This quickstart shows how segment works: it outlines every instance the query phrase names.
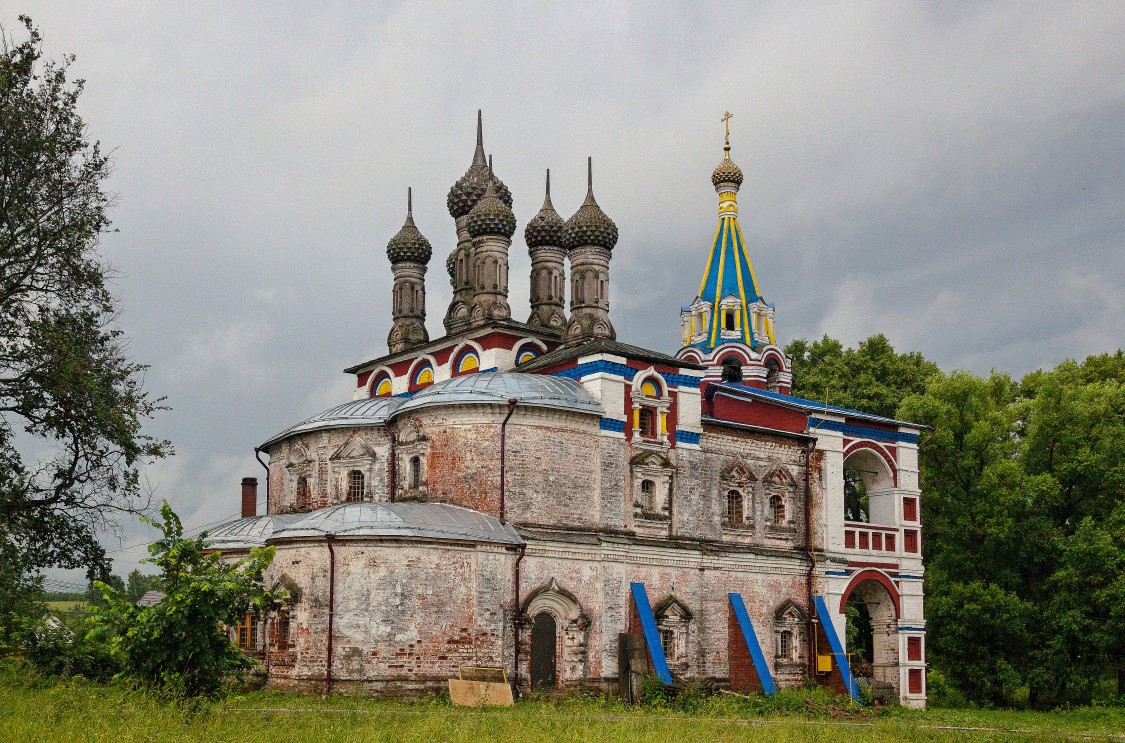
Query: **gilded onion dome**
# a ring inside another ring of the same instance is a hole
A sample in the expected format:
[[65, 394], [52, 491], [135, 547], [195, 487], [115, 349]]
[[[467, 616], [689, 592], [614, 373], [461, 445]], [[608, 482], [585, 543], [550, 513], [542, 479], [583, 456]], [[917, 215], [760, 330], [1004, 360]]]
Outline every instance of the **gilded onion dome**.
[[718, 189], [725, 186], [732, 187], [737, 191], [743, 182], [744, 178], [742, 171], [730, 158], [730, 147], [729, 144], [724, 147], [725, 155], [723, 159], [713, 172], [712, 177], [712, 182], [715, 188]]
[[[511, 208], [498, 196], [493, 180], [488, 180], [483, 197], [473, 206], [468, 215], [468, 222], [467, 226], [470, 236], [474, 238], [487, 235], [500, 236], [511, 239], [516, 227], [516, 221]], [[486, 173], [486, 178], [491, 174], [491, 162]]]
[[432, 248], [430, 243], [416, 227], [412, 217], [412, 198], [411, 191], [408, 187], [408, 213], [404, 225], [396, 235], [388, 242], [387, 249], [388, 258], [392, 264], [408, 261], [427, 264], [432, 254]]
[[612, 250], [618, 239], [618, 229], [615, 224], [598, 205], [594, 197], [592, 187], [592, 158], [588, 158], [588, 192], [585, 200], [577, 212], [566, 221], [564, 232], [564, 246], [568, 251], [581, 246], [592, 245]]
[[524, 236], [529, 252], [538, 247], [545, 246], [561, 247], [563, 243], [563, 236], [565, 225], [564, 221], [554, 208], [550, 196], [550, 178], [548, 169], [546, 179], [546, 193], [544, 202], [540, 211], [530, 220], [525, 228]]
[[456, 219], [468, 214], [472, 209], [484, 196], [489, 180], [493, 183], [497, 197], [510, 208], [513, 202], [512, 197], [506, 185], [490, 173], [483, 146], [482, 123], [481, 113], [478, 109], [477, 139], [476, 148], [471, 166], [465, 173], [451, 188], [447, 197], [447, 207], [451, 215]]

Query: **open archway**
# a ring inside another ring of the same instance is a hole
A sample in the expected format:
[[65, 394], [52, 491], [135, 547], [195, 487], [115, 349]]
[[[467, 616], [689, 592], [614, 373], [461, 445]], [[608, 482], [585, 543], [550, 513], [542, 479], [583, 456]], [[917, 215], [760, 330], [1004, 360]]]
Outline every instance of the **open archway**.
[[844, 455], [844, 518], [848, 521], [890, 525], [895, 523], [895, 503], [892, 492], [896, 485], [896, 474], [888, 454], [862, 442], [849, 447]]
[[897, 589], [889, 578], [881, 572], [869, 570], [855, 574], [841, 600], [841, 611], [845, 613], [847, 626], [846, 641], [853, 672], [860, 683], [870, 686], [875, 695], [889, 700], [898, 698], [899, 666], [898, 619], [900, 608], [900, 599]]

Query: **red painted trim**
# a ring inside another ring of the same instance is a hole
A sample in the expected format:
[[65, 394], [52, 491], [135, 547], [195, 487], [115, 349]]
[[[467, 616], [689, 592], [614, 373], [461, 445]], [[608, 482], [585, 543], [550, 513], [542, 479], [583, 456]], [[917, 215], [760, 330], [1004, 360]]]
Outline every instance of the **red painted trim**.
[[366, 371], [358, 374], [357, 377], [357, 387], [361, 388], [365, 386], [370, 376], [371, 371]]
[[872, 568], [877, 569], [897, 571], [899, 567], [897, 563], [896, 563], [862, 561], [848, 561], [848, 568]]
[[862, 522], [857, 522], [845, 521], [844, 523], [846, 528], [864, 529], [868, 530], [877, 531], [898, 533], [900, 527], [890, 526], [875, 525]]
[[892, 600], [896, 619], [900, 618], [901, 614], [900, 603], [900, 595], [897, 588], [891, 579], [883, 573], [872, 569], [865, 569], [855, 574], [842, 595], [839, 610], [841, 614], [845, 613], [847, 600], [857, 585], [868, 580], [872, 580], [880, 584], [886, 589]]
[[898, 487], [898, 478], [897, 463], [895, 460], [885, 448], [870, 441], [864, 440], [858, 440], [846, 446], [843, 455], [846, 467], [846, 461], [849, 456], [859, 450], [869, 450], [873, 452], [883, 460], [887, 465], [892, 476], [892, 481], [893, 487]]

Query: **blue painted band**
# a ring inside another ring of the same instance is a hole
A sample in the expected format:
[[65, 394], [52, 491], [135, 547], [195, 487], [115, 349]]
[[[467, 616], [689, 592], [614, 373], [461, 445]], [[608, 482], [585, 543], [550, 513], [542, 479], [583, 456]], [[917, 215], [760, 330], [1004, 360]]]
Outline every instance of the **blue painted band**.
[[728, 597], [751, 656], [763, 690], [766, 694], [771, 695], [776, 694], [776, 687], [760, 646], [757, 636], [744, 604], [742, 596], [738, 593], [729, 593]]
[[829, 576], [844, 577], [850, 577], [851, 573], [844, 571], [826, 571], [825, 574]]
[[640, 583], [630, 583], [633, 598], [640, 620], [654, 670], [658, 679], [665, 684], [673, 683], [663, 650], [661, 640], [652, 610], [647, 595], [644, 584]]
[[897, 443], [916, 443], [919, 435], [904, 432], [890, 431], [870, 427], [847, 424], [837, 421], [832, 421], [810, 416], [809, 421], [809, 429], [836, 431], [852, 437]]
[[852, 674], [844, 648], [836, 632], [831, 615], [828, 610], [823, 597], [818, 595], [815, 599], [815, 606], [821, 627], [829, 643], [830, 648], [850, 696], [854, 701], [859, 702], [859, 692], [857, 683]]
[[[588, 362], [550, 373], [551, 376], [557, 376], [577, 380], [599, 373], [605, 373], [622, 377], [628, 381], [632, 381], [636, 374], [640, 371], [619, 363], [603, 360]], [[700, 378], [673, 373], [659, 375], [668, 385], [698, 388], [701, 381]]]
[[903, 574], [899, 574], [897, 578], [904, 580], [917, 580], [919, 581], [924, 580], [924, 576], [909, 575]]
[[913, 632], [924, 633], [926, 629], [919, 627], [899, 627], [898, 630], [900, 632]]
[[612, 431], [622, 433], [625, 431], [625, 421], [602, 417], [604, 418], [600, 418], [599, 425], [601, 430]]
[[701, 434], [687, 431], [677, 430], [675, 437], [678, 443], [698, 445], [701, 440]]

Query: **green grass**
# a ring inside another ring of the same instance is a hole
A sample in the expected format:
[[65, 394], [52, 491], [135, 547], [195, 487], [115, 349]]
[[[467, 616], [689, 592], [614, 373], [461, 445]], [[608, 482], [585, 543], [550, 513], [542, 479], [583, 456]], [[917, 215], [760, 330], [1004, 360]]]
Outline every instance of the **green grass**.
[[[1054, 713], [964, 710], [907, 711], [899, 709], [844, 718], [834, 717], [831, 703], [820, 692], [790, 691], [773, 703], [720, 696], [697, 699], [691, 713], [671, 708], [630, 709], [611, 699], [574, 699], [522, 702], [509, 709], [456, 709], [441, 699], [411, 703], [385, 701], [362, 697], [302, 697], [275, 692], [253, 692], [190, 711], [145, 693], [83, 681], [39, 682], [8, 673], [0, 676], [0, 740], [29, 741], [295, 741], [517, 741], [521, 743], [579, 741], [779, 741], [1114, 740], [1125, 740], [1125, 710], [1093, 708]], [[958, 730], [953, 727], [990, 729]]]
[[77, 611], [84, 609], [87, 605], [85, 601], [67, 600], [60, 600], [58, 601], [51, 601], [47, 602], [48, 608], [54, 611], [70, 612]]

